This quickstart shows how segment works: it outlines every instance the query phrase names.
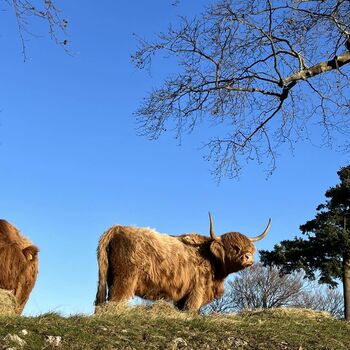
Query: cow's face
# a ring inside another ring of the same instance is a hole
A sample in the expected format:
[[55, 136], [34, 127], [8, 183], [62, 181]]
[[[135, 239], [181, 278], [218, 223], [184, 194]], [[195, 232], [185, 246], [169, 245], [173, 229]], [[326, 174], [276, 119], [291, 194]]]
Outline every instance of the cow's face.
[[242, 234], [237, 232], [230, 232], [225, 234], [220, 237], [216, 237], [213, 226], [212, 216], [209, 211], [210, 229], [210, 236], [212, 240], [210, 247], [211, 253], [221, 262], [220, 264], [223, 270], [222, 273], [226, 275], [233, 272], [239, 271], [247, 267], [251, 266], [254, 262], [253, 254], [255, 253], [255, 247], [253, 243], [262, 239], [266, 236], [271, 224], [271, 220], [270, 218], [268, 224], [263, 233], [258, 236], [253, 238], [249, 238]]
[[255, 252], [255, 247], [253, 243], [245, 236], [239, 233], [234, 232], [230, 233], [227, 233], [216, 239], [211, 243], [211, 251], [215, 256], [221, 262], [224, 267], [226, 273], [230, 273], [239, 271], [245, 268], [250, 266], [254, 263], [254, 259], [253, 255]]

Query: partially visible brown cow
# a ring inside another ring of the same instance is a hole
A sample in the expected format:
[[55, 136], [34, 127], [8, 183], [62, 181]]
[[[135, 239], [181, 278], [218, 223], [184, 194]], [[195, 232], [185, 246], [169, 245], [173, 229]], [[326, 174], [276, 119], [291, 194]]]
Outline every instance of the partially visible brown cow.
[[22, 312], [36, 281], [38, 270], [38, 248], [31, 243], [28, 239], [21, 235], [19, 231], [12, 225], [6, 221], [0, 219], [0, 289], [11, 290], [14, 294], [17, 302], [17, 313], [20, 314]]
[[135, 295], [152, 300], [163, 299], [172, 300], [179, 309], [195, 312], [202, 306], [221, 296], [224, 291], [224, 280], [229, 274], [243, 269], [253, 264], [253, 255], [256, 249], [252, 242], [262, 239], [270, 228], [270, 221], [262, 234], [254, 238], [249, 238], [237, 232], [230, 232], [219, 237], [215, 236], [211, 217], [209, 213], [210, 221], [210, 238], [199, 234], [187, 234], [179, 236], [173, 236], [162, 234], [148, 228], [140, 228], [129, 226], [114, 226], [104, 233], [100, 239], [97, 252], [98, 253], [99, 279], [95, 305], [98, 305], [106, 301], [108, 287], [108, 300], [117, 302], [129, 299]]

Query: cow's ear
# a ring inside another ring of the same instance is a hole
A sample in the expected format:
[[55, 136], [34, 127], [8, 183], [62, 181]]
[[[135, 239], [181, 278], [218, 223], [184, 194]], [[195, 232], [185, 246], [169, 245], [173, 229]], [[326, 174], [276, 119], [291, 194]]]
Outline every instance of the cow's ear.
[[39, 250], [36, 246], [32, 245], [23, 249], [22, 251], [27, 260], [30, 261], [34, 259], [37, 255], [39, 251]]
[[221, 239], [217, 238], [210, 244], [210, 250], [214, 256], [218, 259], [222, 261], [224, 261], [225, 253], [224, 247], [221, 241]]

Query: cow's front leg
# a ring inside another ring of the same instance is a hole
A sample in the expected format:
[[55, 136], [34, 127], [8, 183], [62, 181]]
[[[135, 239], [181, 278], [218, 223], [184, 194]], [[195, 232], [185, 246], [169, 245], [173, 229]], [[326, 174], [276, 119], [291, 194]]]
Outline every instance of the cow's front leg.
[[203, 304], [204, 296], [204, 291], [202, 287], [198, 287], [194, 289], [193, 289], [187, 296], [178, 301], [175, 305], [175, 306], [181, 310], [188, 311], [192, 313], [198, 313], [198, 312], [200, 308]]

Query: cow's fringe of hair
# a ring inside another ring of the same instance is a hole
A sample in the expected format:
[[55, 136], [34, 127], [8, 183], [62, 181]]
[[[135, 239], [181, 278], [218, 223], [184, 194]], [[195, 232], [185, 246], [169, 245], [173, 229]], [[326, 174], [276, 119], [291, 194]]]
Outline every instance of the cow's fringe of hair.
[[99, 268], [98, 279], [98, 287], [95, 302], [94, 304], [97, 305], [104, 303], [106, 301], [107, 293], [107, 283], [108, 261], [108, 253], [107, 251], [110, 241], [115, 233], [115, 227], [113, 227], [108, 230], [101, 236], [97, 250], [98, 268]]

